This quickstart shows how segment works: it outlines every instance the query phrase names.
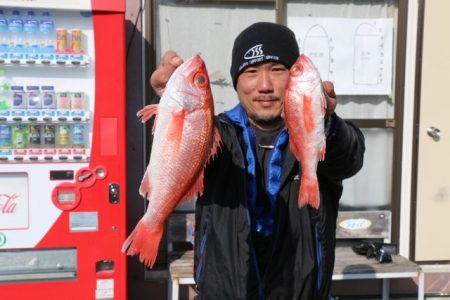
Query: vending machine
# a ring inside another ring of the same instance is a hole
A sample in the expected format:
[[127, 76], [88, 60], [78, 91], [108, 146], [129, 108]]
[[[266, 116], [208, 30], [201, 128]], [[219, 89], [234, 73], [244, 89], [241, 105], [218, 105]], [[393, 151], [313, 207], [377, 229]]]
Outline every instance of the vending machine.
[[0, 299], [126, 299], [126, 258], [121, 252], [121, 246], [126, 236], [125, 93], [125, 0], [32, 0], [0, 1]]

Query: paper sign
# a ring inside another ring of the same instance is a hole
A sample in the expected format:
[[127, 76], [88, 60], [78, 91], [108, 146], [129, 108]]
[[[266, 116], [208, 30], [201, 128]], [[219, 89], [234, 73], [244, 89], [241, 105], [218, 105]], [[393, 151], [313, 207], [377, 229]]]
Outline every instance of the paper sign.
[[386, 18], [369, 19], [337, 18], [289, 17], [287, 24], [294, 32], [298, 41], [301, 53], [308, 55], [319, 70], [322, 80], [328, 80], [333, 82], [337, 93], [341, 95], [392, 95], [392, 83], [393, 33], [393, 20]]

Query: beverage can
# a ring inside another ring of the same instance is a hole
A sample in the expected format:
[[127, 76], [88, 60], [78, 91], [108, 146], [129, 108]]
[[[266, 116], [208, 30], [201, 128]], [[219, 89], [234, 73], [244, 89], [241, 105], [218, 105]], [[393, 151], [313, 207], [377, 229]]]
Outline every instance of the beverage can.
[[39, 124], [30, 124], [29, 127], [29, 131], [28, 135], [29, 141], [28, 146], [29, 144], [29, 148], [40, 148], [41, 146], [41, 125]]
[[27, 146], [28, 136], [28, 126], [25, 124], [16, 124], [12, 125], [12, 147], [15, 149], [26, 149], [28, 145]]
[[74, 92], [70, 94], [72, 95], [71, 96], [70, 100], [71, 104], [71, 109], [74, 110], [83, 110], [84, 106], [84, 93], [82, 92]]
[[59, 53], [65, 53], [67, 50], [67, 38], [68, 34], [67, 33], [67, 29], [63, 28], [56, 28], [56, 52]]
[[84, 125], [82, 124], [73, 124], [72, 127], [72, 144], [73, 148], [84, 148], [85, 144], [84, 143]]
[[70, 146], [70, 125], [68, 124], [59, 124], [57, 128], [57, 135], [58, 147], [61, 148], [69, 148]]
[[42, 108], [42, 103], [41, 94], [39, 88], [39, 86], [27, 86], [27, 98], [28, 102], [27, 105], [28, 109], [37, 109]]
[[26, 97], [23, 86], [11, 86], [12, 98], [13, 106], [12, 104], [13, 109], [22, 109], [26, 108]]
[[59, 92], [57, 93], [56, 94], [56, 108], [59, 109], [67, 110], [70, 109], [70, 101], [69, 96], [67, 92]]
[[71, 45], [70, 49], [72, 53], [79, 53], [83, 52], [82, 47], [82, 32], [80, 29], [76, 28], [71, 30]]
[[55, 125], [51, 124], [46, 124], [44, 125], [43, 136], [43, 140], [44, 148], [55, 148], [56, 144], [55, 131]]
[[54, 87], [52, 86], [41, 86], [42, 100], [42, 108], [47, 109], [55, 109], [56, 107], [56, 95], [54, 91]]
[[7, 124], [0, 124], [0, 149], [7, 149], [11, 148], [12, 133], [11, 129], [11, 125]]

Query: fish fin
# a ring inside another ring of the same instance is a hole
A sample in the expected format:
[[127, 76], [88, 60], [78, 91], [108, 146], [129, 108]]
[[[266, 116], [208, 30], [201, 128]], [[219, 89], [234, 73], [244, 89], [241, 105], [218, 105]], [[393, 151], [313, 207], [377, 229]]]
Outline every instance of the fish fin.
[[156, 120], [158, 112], [158, 108], [159, 108], [158, 104], [153, 104], [145, 106], [143, 109], [142, 109], [137, 112], [137, 116], [140, 118], [142, 123], [144, 123], [148, 121], [151, 118], [156, 115], [156, 117], [153, 124], [152, 133], [154, 132], [156, 123]]
[[298, 204], [299, 208], [301, 208], [308, 204], [312, 207], [316, 209], [318, 209], [320, 204], [320, 195], [317, 177], [310, 178], [306, 178], [302, 176], [300, 184], [300, 189], [298, 197]]
[[185, 117], [186, 112], [185, 112], [184, 108], [180, 107], [179, 109], [173, 111], [171, 115], [171, 120], [168, 127], [167, 132], [167, 140], [171, 142], [171, 143], [174, 147], [173, 149], [174, 153], [177, 153], [180, 145], [181, 145], [182, 136]]
[[204, 170], [202, 170], [199, 175], [197, 179], [190, 189], [188, 191], [181, 199], [179, 203], [180, 204], [188, 201], [193, 199], [195, 197], [200, 196], [203, 194], [204, 186]]
[[152, 230], [146, 226], [146, 225], [141, 219], [133, 231], [126, 240], [123, 245], [121, 251], [126, 254], [132, 256], [139, 254], [139, 258], [142, 263], [148, 267], [152, 268], [156, 260], [157, 255], [159, 246], [163, 233], [163, 226], [161, 226], [155, 230]]
[[325, 141], [324, 143], [321, 149], [320, 148], [319, 156], [319, 160], [322, 161], [325, 159], [326, 150], [326, 146]]
[[158, 113], [158, 104], [152, 104], [146, 106], [142, 109], [137, 112], [137, 116], [140, 118], [142, 123], [144, 123], [150, 119], [152, 117]]
[[310, 95], [303, 95], [303, 112], [304, 126], [307, 132], [310, 133], [314, 130], [315, 126], [315, 116], [313, 108], [313, 101]]
[[289, 143], [289, 146], [291, 151], [297, 159], [298, 160], [299, 160], [300, 154], [300, 152], [296, 144], [292, 139]]
[[329, 97], [325, 92], [325, 91], [322, 84], [320, 85], [321, 89], [321, 96], [322, 94], [321, 101], [321, 110], [323, 117], [326, 113], [327, 103], [327, 97]]
[[219, 132], [217, 128], [215, 126], [213, 135], [214, 134], [212, 142], [212, 145], [209, 157], [205, 164], [213, 159], [217, 154], [222, 145], [222, 140]]
[[142, 178], [139, 190], [139, 194], [143, 197], [145, 198], [148, 193], [149, 193], [151, 188], [150, 185], [148, 170], [148, 168], [144, 174], [143, 178]]

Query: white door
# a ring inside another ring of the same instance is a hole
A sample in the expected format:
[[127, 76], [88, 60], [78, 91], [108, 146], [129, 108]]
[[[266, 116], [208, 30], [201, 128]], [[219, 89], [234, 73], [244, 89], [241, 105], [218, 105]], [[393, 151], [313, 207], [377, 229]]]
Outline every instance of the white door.
[[450, 35], [448, 31], [450, 27], [450, 0], [427, 0], [425, 4], [422, 71], [420, 89], [420, 113], [418, 155], [416, 227], [415, 261], [429, 261], [450, 260], [450, 99], [448, 91], [450, 86]]

